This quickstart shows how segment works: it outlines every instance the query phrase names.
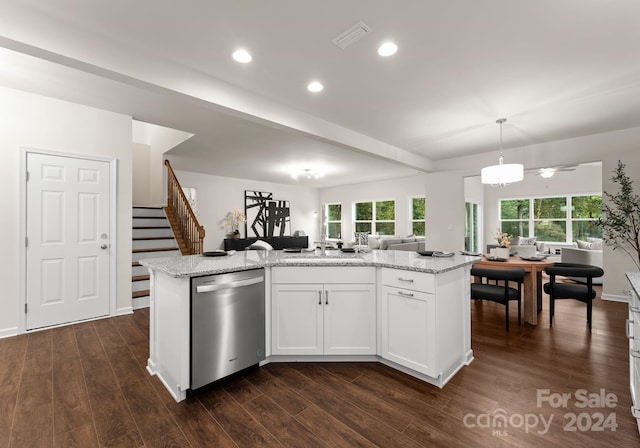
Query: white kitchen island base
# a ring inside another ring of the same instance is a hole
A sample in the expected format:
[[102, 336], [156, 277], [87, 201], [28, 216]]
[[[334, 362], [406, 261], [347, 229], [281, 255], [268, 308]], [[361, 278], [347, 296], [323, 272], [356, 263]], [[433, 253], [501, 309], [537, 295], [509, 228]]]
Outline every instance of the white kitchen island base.
[[469, 285], [471, 265], [478, 257], [457, 256], [446, 259], [433, 259], [412, 253], [395, 251], [380, 251], [349, 258], [342, 266], [333, 259], [328, 267], [325, 259], [319, 258], [316, 263], [308, 257], [296, 260], [275, 251], [265, 254], [250, 251], [219, 260], [196, 256], [165, 258], [140, 261], [150, 269], [150, 354], [147, 367], [149, 373], [158, 377], [176, 401], [184, 401], [190, 388], [190, 309], [191, 277], [253, 269], [265, 267], [266, 358], [260, 365], [272, 362], [379, 362], [441, 388], [462, 368], [472, 362]]

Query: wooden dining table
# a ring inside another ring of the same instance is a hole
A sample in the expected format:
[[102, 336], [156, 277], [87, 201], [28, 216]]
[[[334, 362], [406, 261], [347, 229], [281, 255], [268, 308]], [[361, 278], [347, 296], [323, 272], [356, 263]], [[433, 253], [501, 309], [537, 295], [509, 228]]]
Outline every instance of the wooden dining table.
[[517, 256], [512, 256], [504, 261], [490, 260], [483, 256], [481, 260], [473, 265], [490, 268], [503, 268], [501, 269], [520, 267], [525, 270], [525, 276], [523, 286], [524, 298], [523, 296], [524, 308], [524, 322], [533, 325], [537, 325], [537, 314], [542, 308], [542, 273], [546, 267], [553, 265], [555, 262], [549, 259], [545, 259], [540, 261], [533, 261], [525, 260]]

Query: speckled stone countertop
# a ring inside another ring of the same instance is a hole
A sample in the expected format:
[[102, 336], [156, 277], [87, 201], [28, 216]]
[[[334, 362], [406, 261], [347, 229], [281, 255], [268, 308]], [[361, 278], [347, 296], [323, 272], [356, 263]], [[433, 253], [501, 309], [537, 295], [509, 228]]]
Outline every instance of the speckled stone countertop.
[[290, 253], [276, 250], [270, 251], [253, 250], [237, 252], [229, 255], [218, 257], [206, 257], [201, 255], [168, 257], [139, 260], [141, 264], [151, 269], [163, 272], [174, 278], [193, 277], [254, 269], [262, 267], [285, 266], [375, 266], [430, 273], [440, 273], [456, 269], [480, 261], [480, 257], [457, 255], [450, 257], [434, 257], [422, 256], [414, 252], [406, 251], [388, 251], [374, 250], [362, 253], [345, 253], [335, 250], [328, 250], [325, 255], [321, 255], [319, 251], [296, 253]]
[[640, 296], [640, 272], [627, 272], [626, 275], [635, 291], [636, 295]]

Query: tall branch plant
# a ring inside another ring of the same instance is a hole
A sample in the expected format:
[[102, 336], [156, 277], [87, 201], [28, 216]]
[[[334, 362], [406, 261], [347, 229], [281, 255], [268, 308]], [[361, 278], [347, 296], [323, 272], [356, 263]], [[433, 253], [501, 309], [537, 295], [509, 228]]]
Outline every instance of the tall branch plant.
[[625, 172], [625, 164], [618, 160], [618, 165], [611, 180], [614, 184], [618, 185], [618, 193], [603, 192], [608, 201], [603, 201], [602, 209], [603, 215], [598, 222], [603, 231], [603, 237], [605, 244], [626, 253], [640, 270], [640, 196], [633, 191], [633, 182]]

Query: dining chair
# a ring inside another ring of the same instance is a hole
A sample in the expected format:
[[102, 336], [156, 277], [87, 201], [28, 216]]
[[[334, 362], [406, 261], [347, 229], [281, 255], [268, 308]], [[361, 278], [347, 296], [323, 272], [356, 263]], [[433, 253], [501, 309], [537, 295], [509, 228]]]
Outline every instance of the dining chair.
[[[595, 297], [596, 293], [593, 287], [593, 279], [604, 275], [603, 269], [597, 266], [571, 263], [557, 263], [544, 269], [549, 276], [550, 281], [544, 285], [544, 291], [550, 296], [550, 326], [552, 326], [555, 309], [555, 301], [562, 299], [574, 299], [587, 304], [587, 321], [589, 330], [591, 333], [592, 325], [592, 302]], [[565, 283], [556, 278], [557, 276], [578, 277], [582, 277], [586, 279], [586, 284]]]
[[[522, 285], [525, 274], [524, 268], [494, 268], [472, 267], [471, 271], [471, 275], [477, 277], [480, 282], [471, 283], [470, 291], [471, 299], [478, 300], [489, 300], [501, 304], [505, 306], [505, 313], [506, 331], [509, 331], [509, 301], [517, 301], [518, 313], [518, 326], [521, 326], [521, 299]], [[517, 288], [511, 287], [508, 282], [517, 282]], [[489, 281], [495, 282], [491, 285]]]

